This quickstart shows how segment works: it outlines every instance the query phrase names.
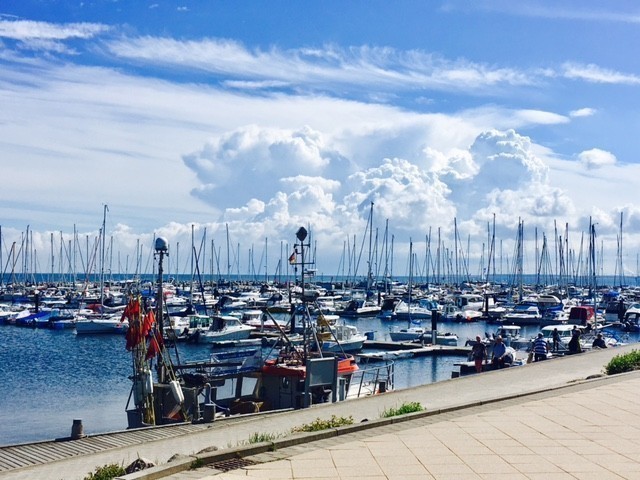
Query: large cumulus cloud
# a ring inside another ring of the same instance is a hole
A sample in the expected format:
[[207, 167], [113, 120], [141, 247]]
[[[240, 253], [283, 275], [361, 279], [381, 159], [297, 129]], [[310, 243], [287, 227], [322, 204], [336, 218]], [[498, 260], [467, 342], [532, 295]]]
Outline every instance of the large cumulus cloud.
[[[487, 224], [495, 218], [498, 234], [504, 238], [513, 238], [519, 220], [550, 234], [556, 220], [563, 222], [576, 217], [576, 209], [566, 191], [550, 183], [551, 172], [545, 159], [540, 157], [530, 139], [512, 130], [488, 130], [479, 133], [467, 148], [460, 147], [442, 151], [430, 144], [427, 130], [421, 143], [417, 132], [413, 132], [411, 151], [406, 144], [399, 149], [405, 157], [384, 157], [352, 158], [353, 152], [345, 153], [340, 149], [348, 135], [345, 131], [337, 136], [326, 135], [307, 127], [296, 130], [264, 128], [248, 126], [215, 137], [198, 152], [184, 158], [185, 164], [190, 167], [202, 183], [193, 193], [201, 199], [220, 208], [223, 213], [219, 221], [229, 226], [233, 236], [256, 243], [265, 237], [290, 240], [291, 233], [301, 225], [310, 226], [320, 249], [334, 250], [347, 238], [364, 235], [371, 203], [374, 204], [374, 228], [381, 227], [388, 218], [391, 227], [402, 239], [423, 238], [430, 229], [442, 227], [442, 234], [450, 236], [455, 217], [462, 235], [485, 237]], [[382, 150], [388, 152], [395, 148], [391, 137]], [[355, 136], [353, 143], [365, 142], [365, 136]]]
[[307, 127], [296, 131], [292, 130], [247, 126], [214, 138], [204, 146], [201, 150], [183, 157], [184, 162], [196, 175], [201, 184], [192, 193], [202, 200], [219, 208], [235, 208], [246, 203], [253, 198], [262, 199], [271, 199], [279, 189], [279, 180], [284, 177], [303, 175], [314, 176], [324, 174], [344, 165], [345, 161], [337, 151], [328, 148], [322, 134]]

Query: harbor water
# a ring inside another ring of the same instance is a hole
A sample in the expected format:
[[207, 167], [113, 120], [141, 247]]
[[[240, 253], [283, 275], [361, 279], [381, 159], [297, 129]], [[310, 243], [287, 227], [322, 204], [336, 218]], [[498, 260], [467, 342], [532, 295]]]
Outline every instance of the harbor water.
[[[128, 426], [125, 409], [131, 386], [131, 354], [125, 350], [125, 337], [117, 335], [76, 335], [74, 330], [52, 330], [2, 326], [0, 332], [3, 347], [0, 351], [0, 373], [5, 385], [5, 393], [0, 396], [0, 445], [4, 445], [69, 437], [74, 419], [82, 420], [85, 434], [93, 434], [124, 429]], [[461, 356], [426, 356], [400, 359], [395, 362], [395, 389], [401, 389], [450, 379], [455, 363], [461, 360]], [[458, 345], [463, 346], [467, 340], [496, 330], [496, 324], [475, 323], [443, 323], [438, 325], [438, 331], [456, 333], [459, 338]], [[374, 332], [375, 339], [381, 341], [389, 340], [388, 334], [391, 328], [405, 328], [407, 323], [381, 320], [377, 318], [345, 319], [363, 332]], [[208, 358], [210, 347], [203, 345], [179, 345], [181, 361]], [[537, 331], [537, 327], [522, 327], [525, 337], [533, 337]], [[430, 328], [430, 322], [422, 326]]]

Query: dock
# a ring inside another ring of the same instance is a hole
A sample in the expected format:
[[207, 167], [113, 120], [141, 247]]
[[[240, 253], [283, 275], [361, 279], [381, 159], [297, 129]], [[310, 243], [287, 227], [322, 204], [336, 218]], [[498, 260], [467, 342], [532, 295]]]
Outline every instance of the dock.
[[[440, 345], [423, 344], [411, 342], [390, 342], [372, 341], [365, 341], [363, 350], [357, 354], [358, 358], [365, 361], [384, 361], [410, 357], [431, 356], [437, 355], [466, 356], [470, 353], [472, 347], [464, 347]], [[374, 350], [369, 352], [368, 350]]]

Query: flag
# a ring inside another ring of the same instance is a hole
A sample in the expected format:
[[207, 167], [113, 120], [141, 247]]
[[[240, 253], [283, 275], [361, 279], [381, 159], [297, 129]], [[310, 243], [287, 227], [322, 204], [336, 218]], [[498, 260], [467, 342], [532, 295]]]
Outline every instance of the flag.
[[289, 264], [293, 265], [294, 264], [296, 263], [296, 252], [294, 251], [290, 256], [288, 260], [289, 260]]
[[155, 315], [153, 310], [149, 310], [145, 316], [142, 323], [142, 337], [146, 337], [151, 330], [155, 322]]
[[123, 312], [121, 317], [120, 322], [122, 322], [126, 319], [133, 320], [137, 318], [140, 314], [140, 303], [138, 297], [132, 297], [125, 308]]
[[159, 352], [160, 352], [163, 345], [162, 335], [160, 333], [157, 329], [156, 332], [151, 334], [149, 338], [149, 342], [147, 352], [145, 359], [148, 360], [155, 356]]

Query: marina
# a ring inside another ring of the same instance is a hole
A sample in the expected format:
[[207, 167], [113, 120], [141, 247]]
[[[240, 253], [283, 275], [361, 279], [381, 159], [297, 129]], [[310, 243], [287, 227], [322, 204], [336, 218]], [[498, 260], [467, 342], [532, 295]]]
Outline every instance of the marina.
[[[0, 370], [12, 394], [0, 397], [0, 420], [3, 426], [0, 443], [4, 445], [65, 437], [69, 434], [73, 419], [82, 419], [86, 432], [92, 434], [124, 429], [128, 426], [123, 402], [130, 393], [131, 383], [128, 377], [131, 363], [130, 353], [126, 351], [124, 335], [76, 335], [72, 329], [59, 330], [36, 328], [20, 328], [7, 325], [0, 329], [5, 347], [0, 352]], [[394, 361], [395, 389], [400, 390], [450, 379], [457, 363], [465, 360], [469, 347], [464, 346], [465, 341], [497, 330], [495, 325], [483, 321], [470, 323], [440, 323], [437, 328], [454, 332], [460, 337], [459, 347], [423, 347], [419, 344], [390, 342], [389, 332], [396, 324], [376, 317], [340, 319], [346, 324], [356, 326], [358, 330], [374, 332], [374, 340], [367, 340], [357, 359], [361, 366], [370, 362]], [[194, 361], [210, 354], [210, 346], [200, 344], [180, 343], [181, 361]], [[540, 328], [532, 326], [522, 326], [520, 336], [524, 339], [531, 339]], [[637, 333], [617, 331], [618, 335], [629, 343], [637, 340]], [[24, 425], [37, 421], [37, 428], [24, 429]]]
[[[562, 290], [558, 286], [534, 287], [524, 285], [519, 275], [517, 285], [477, 283], [426, 285], [414, 282], [412, 260], [407, 281], [374, 282], [370, 271], [365, 281], [354, 284], [318, 282], [306, 252], [311, 247], [304, 226], [296, 232], [295, 253], [289, 262], [305, 274], [292, 282], [196, 283], [192, 277], [190, 287], [165, 281], [163, 262], [168, 255], [168, 242], [156, 237], [154, 260], [158, 268], [155, 279], [144, 284], [107, 282], [102, 269], [91, 301], [86, 287], [80, 292], [57, 285], [24, 286], [20, 300], [15, 295], [15, 285], [5, 289], [1, 298], [13, 300], [1, 309], [13, 313], [1, 317], [7, 340], [15, 343], [3, 352], [2, 372], [20, 403], [12, 409], [10, 396], [2, 400], [2, 420], [6, 426], [0, 445], [62, 438], [71, 418], [92, 433], [183, 423], [211, 423], [217, 418], [290, 409], [300, 409], [429, 384], [468, 374], [471, 347], [479, 337], [489, 352], [503, 341], [509, 352], [509, 367], [530, 362], [532, 340], [544, 326], [572, 326], [569, 345], [553, 349], [548, 358], [591, 349], [593, 331], [606, 335], [605, 346], [623, 345], [636, 340], [637, 332], [628, 332], [622, 320], [627, 306], [631, 311], [640, 291], [630, 287], [621, 292], [606, 288], [597, 293], [593, 288]], [[61, 328], [51, 319], [63, 317], [75, 328]], [[36, 418], [38, 429], [26, 431], [20, 425]], [[276, 313], [272, 299], [281, 302]], [[286, 298], [290, 307], [281, 311]]]

